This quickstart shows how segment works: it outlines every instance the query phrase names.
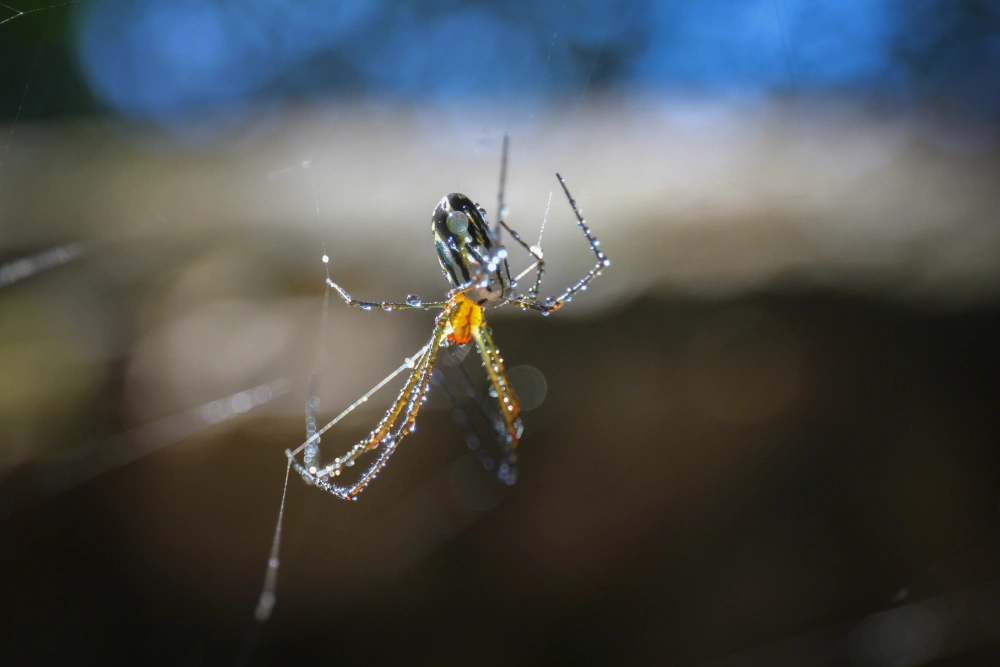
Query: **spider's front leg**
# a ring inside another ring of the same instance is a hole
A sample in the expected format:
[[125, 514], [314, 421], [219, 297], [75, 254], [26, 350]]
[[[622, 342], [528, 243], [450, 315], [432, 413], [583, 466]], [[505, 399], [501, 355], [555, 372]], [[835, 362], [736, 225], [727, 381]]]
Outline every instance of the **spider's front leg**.
[[451, 289], [447, 294], [445, 300], [434, 302], [424, 302], [416, 295], [408, 295], [405, 303], [378, 301], [367, 301], [355, 299], [344, 289], [328, 277], [326, 281], [328, 286], [336, 291], [347, 305], [358, 307], [363, 310], [369, 310], [378, 309], [388, 311], [411, 309], [445, 308], [450, 305], [455, 297], [476, 287], [487, 275], [486, 271], [478, 265], [473, 268], [473, 274], [470, 280]]
[[544, 261], [539, 253], [531, 253], [538, 259], [538, 275], [536, 279], [536, 286], [526, 294], [512, 298], [510, 302], [525, 310], [535, 310], [547, 314], [560, 308], [571, 299], [573, 295], [580, 291], [586, 290], [589, 282], [602, 273], [605, 267], [610, 266], [610, 261], [600, 247], [600, 241], [592, 235], [590, 230], [575, 201], [570, 194], [563, 178], [557, 173], [556, 175], [576, 216], [578, 225], [588, 241], [597, 260], [593, 268], [579, 281], [568, 288], [559, 297], [546, 297], [544, 302], [538, 301], [541, 297], [536, 288], [540, 285], [541, 277], [544, 272]]
[[371, 310], [376, 309], [389, 311], [412, 309], [444, 308], [448, 301], [432, 302], [424, 302], [416, 295], [408, 295], [405, 303], [390, 302], [382, 301], [367, 301], [355, 299], [345, 290], [329, 278], [327, 278], [327, 285], [335, 290], [346, 304], [350, 306], [356, 306], [363, 310]]

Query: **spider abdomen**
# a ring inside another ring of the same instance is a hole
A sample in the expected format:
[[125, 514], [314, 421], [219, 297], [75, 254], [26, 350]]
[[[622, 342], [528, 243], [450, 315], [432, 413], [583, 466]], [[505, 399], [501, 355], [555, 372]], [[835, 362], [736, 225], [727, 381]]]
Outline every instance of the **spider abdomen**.
[[511, 279], [505, 251], [502, 246], [496, 247], [483, 211], [464, 195], [458, 192], [444, 196], [435, 209], [432, 218], [432, 231], [440, 265], [446, 277], [453, 287], [474, 282], [475, 286], [463, 293], [469, 300], [481, 307], [495, 307], [504, 302], [512, 293]]

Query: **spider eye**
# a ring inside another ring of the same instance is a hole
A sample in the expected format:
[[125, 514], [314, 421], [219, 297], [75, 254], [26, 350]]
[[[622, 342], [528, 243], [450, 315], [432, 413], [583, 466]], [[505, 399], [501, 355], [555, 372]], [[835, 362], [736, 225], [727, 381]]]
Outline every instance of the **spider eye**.
[[448, 229], [454, 234], [460, 236], [464, 236], [468, 230], [469, 222], [468, 216], [463, 211], [452, 211], [448, 213], [446, 223]]

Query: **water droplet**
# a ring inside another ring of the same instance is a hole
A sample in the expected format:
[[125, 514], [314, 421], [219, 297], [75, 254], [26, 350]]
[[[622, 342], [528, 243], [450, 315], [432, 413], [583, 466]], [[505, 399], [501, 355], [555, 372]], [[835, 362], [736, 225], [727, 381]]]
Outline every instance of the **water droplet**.
[[496, 398], [498, 395], [494, 386], [491, 385], [488, 392], [491, 397]]
[[461, 211], [452, 211], [448, 213], [446, 220], [446, 226], [452, 233], [460, 236], [465, 235], [468, 229], [469, 220], [466, 214]]
[[502, 219], [506, 219], [509, 213], [509, 207], [505, 204], [500, 208], [499, 217]]
[[507, 252], [505, 247], [501, 247], [496, 254], [497, 258], [501, 260], [507, 258]]
[[405, 300], [408, 305], [414, 307], [422, 307], [422, 299], [418, 295], [414, 294], [408, 294]]
[[329, 258], [328, 255], [324, 254], [322, 257], [322, 259], [323, 263], [327, 263], [329, 262]]
[[603, 266], [607, 267], [611, 265], [610, 259], [605, 258], [602, 263], [604, 265]]
[[382, 301], [384, 302], [380, 302], [380, 306], [382, 310], [387, 311], [391, 311], [392, 309], [392, 305], [387, 302]]
[[360, 304], [359, 306], [362, 310], [369, 311], [373, 308], [370, 304]]

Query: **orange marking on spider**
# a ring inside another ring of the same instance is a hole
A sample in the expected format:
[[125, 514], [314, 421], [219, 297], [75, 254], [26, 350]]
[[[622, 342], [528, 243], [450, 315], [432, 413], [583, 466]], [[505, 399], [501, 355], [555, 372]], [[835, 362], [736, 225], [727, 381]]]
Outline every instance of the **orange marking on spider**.
[[475, 304], [462, 294], [456, 297], [458, 307], [451, 316], [449, 321], [452, 331], [447, 336], [447, 340], [452, 344], [462, 345], [471, 341], [473, 337], [473, 332], [481, 327], [484, 323], [483, 308]]

